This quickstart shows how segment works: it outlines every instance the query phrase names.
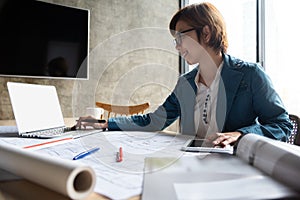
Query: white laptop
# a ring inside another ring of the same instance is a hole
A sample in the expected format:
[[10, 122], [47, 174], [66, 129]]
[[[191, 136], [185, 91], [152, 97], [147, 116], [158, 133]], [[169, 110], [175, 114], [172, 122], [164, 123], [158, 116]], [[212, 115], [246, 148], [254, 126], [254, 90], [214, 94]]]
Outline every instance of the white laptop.
[[71, 128], [66, 127], [64, 121], [56, 89], [54, 86], [48, 85], [42, 85], [12, 82], [8, 82], [7, 85], [9, 93], [10, 99], [18, 130], [20, 136], [31, 137], [47, 138], [51, 138], [60, 136], [71, 135], [80, 137], [80, 134], [91, 134], [95, 132], [99, 132], [99, 130], [83, 130], [71, 131]]

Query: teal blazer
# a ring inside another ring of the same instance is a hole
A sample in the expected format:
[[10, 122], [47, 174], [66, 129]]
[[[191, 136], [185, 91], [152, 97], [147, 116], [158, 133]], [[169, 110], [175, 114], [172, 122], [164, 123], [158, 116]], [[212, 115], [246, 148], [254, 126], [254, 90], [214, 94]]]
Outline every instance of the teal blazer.
[[[244, 134], [253, 133], [279, 140], [286, 141], [292, 129], [292, 125], [289, 119], [288, 114], [279, 96], [275, 90], [268, 76], [258, 64], [245, 62], [225, 54], [223, 56], [224, 63], [221, 73], [221, 79], [219, 84], [219, 88], [217, 104], [217, 115], [216, 113], [218, 127], [221, 132], [227, 132], [238, 131]], [[167, 127], [179, 118], [180, 122], [180, 131], [182, 134], [195, 135], [194, 116], [194, 111], [195, 99], [197, 92], [197, 88], [194, 81], [199, 68], [197, 68], [183, 75], [179, 78], [175, 88], [162, 105], [157, 108], [154, 112], [143, 115], [136, 115], [129, 117], [122, 117], [112, 118], [108, 120], [108, 130], [114, 130], [141, 131], [160, 131]]]

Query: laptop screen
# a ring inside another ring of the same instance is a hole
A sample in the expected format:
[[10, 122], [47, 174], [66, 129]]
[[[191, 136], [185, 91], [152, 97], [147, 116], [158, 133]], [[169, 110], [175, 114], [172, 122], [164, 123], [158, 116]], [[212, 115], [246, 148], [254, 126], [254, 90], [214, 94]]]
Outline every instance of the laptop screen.
[[23, 133], [28, 132], [61, 127], [64, 127], [64, 121], [55, 86], [20, 83], [8, 82], [7, 85], [12, 106], [15, 118], [19, 133]]

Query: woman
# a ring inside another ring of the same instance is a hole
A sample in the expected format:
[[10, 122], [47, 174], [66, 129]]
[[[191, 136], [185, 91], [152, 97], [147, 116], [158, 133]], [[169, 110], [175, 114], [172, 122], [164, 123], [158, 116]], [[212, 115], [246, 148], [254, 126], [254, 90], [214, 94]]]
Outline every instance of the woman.
[[81, 121], [90, 117], [81, 117], [78, 121], [77, 127], [86, 126], [92, 126], [95, 128], [107, 128], [110, 130], [131, 130], [158, 131], [165, 128], [179, 118], [181, 130], [182, 134], [194, 135], [200, 138], [208, 138], [212, 139], [215, 145], [222, 145], [233, 144], [242, 134], [253, 133], [282, 141], [286, 141], [292, 128], [288, 115], [280, 98], [273, 87], [270, 80], [260, 66], [254, 63], [245, 62], [226, 54], [228, 45], [225, 24], [221, 14], [211, 3], [201, 3], [188, 6], [178, 11], [171, 20], [169, 27], [170, 31], [173, 36], [176, 47], [182, 57], [190, 64], [199, 64], [196, 68], [190, 72], [180, 77], [174, 90], [165, 101], [155, 112], [142, 115], [137, 115], [129, 117], [110, 118], [107, 123], [101, 124], [100, 123], [92, 124]]

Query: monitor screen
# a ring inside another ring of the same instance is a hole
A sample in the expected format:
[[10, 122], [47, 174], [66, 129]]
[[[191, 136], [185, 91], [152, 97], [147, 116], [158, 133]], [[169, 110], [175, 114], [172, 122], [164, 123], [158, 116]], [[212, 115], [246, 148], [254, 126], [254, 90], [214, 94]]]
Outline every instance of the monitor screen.
[[41, 78], [50, 77], [88, 79], [89, 18], [89, 10], [32, 0], [5, 0], [0, 6], [0, 75], [5, 76], [37, 77]]

